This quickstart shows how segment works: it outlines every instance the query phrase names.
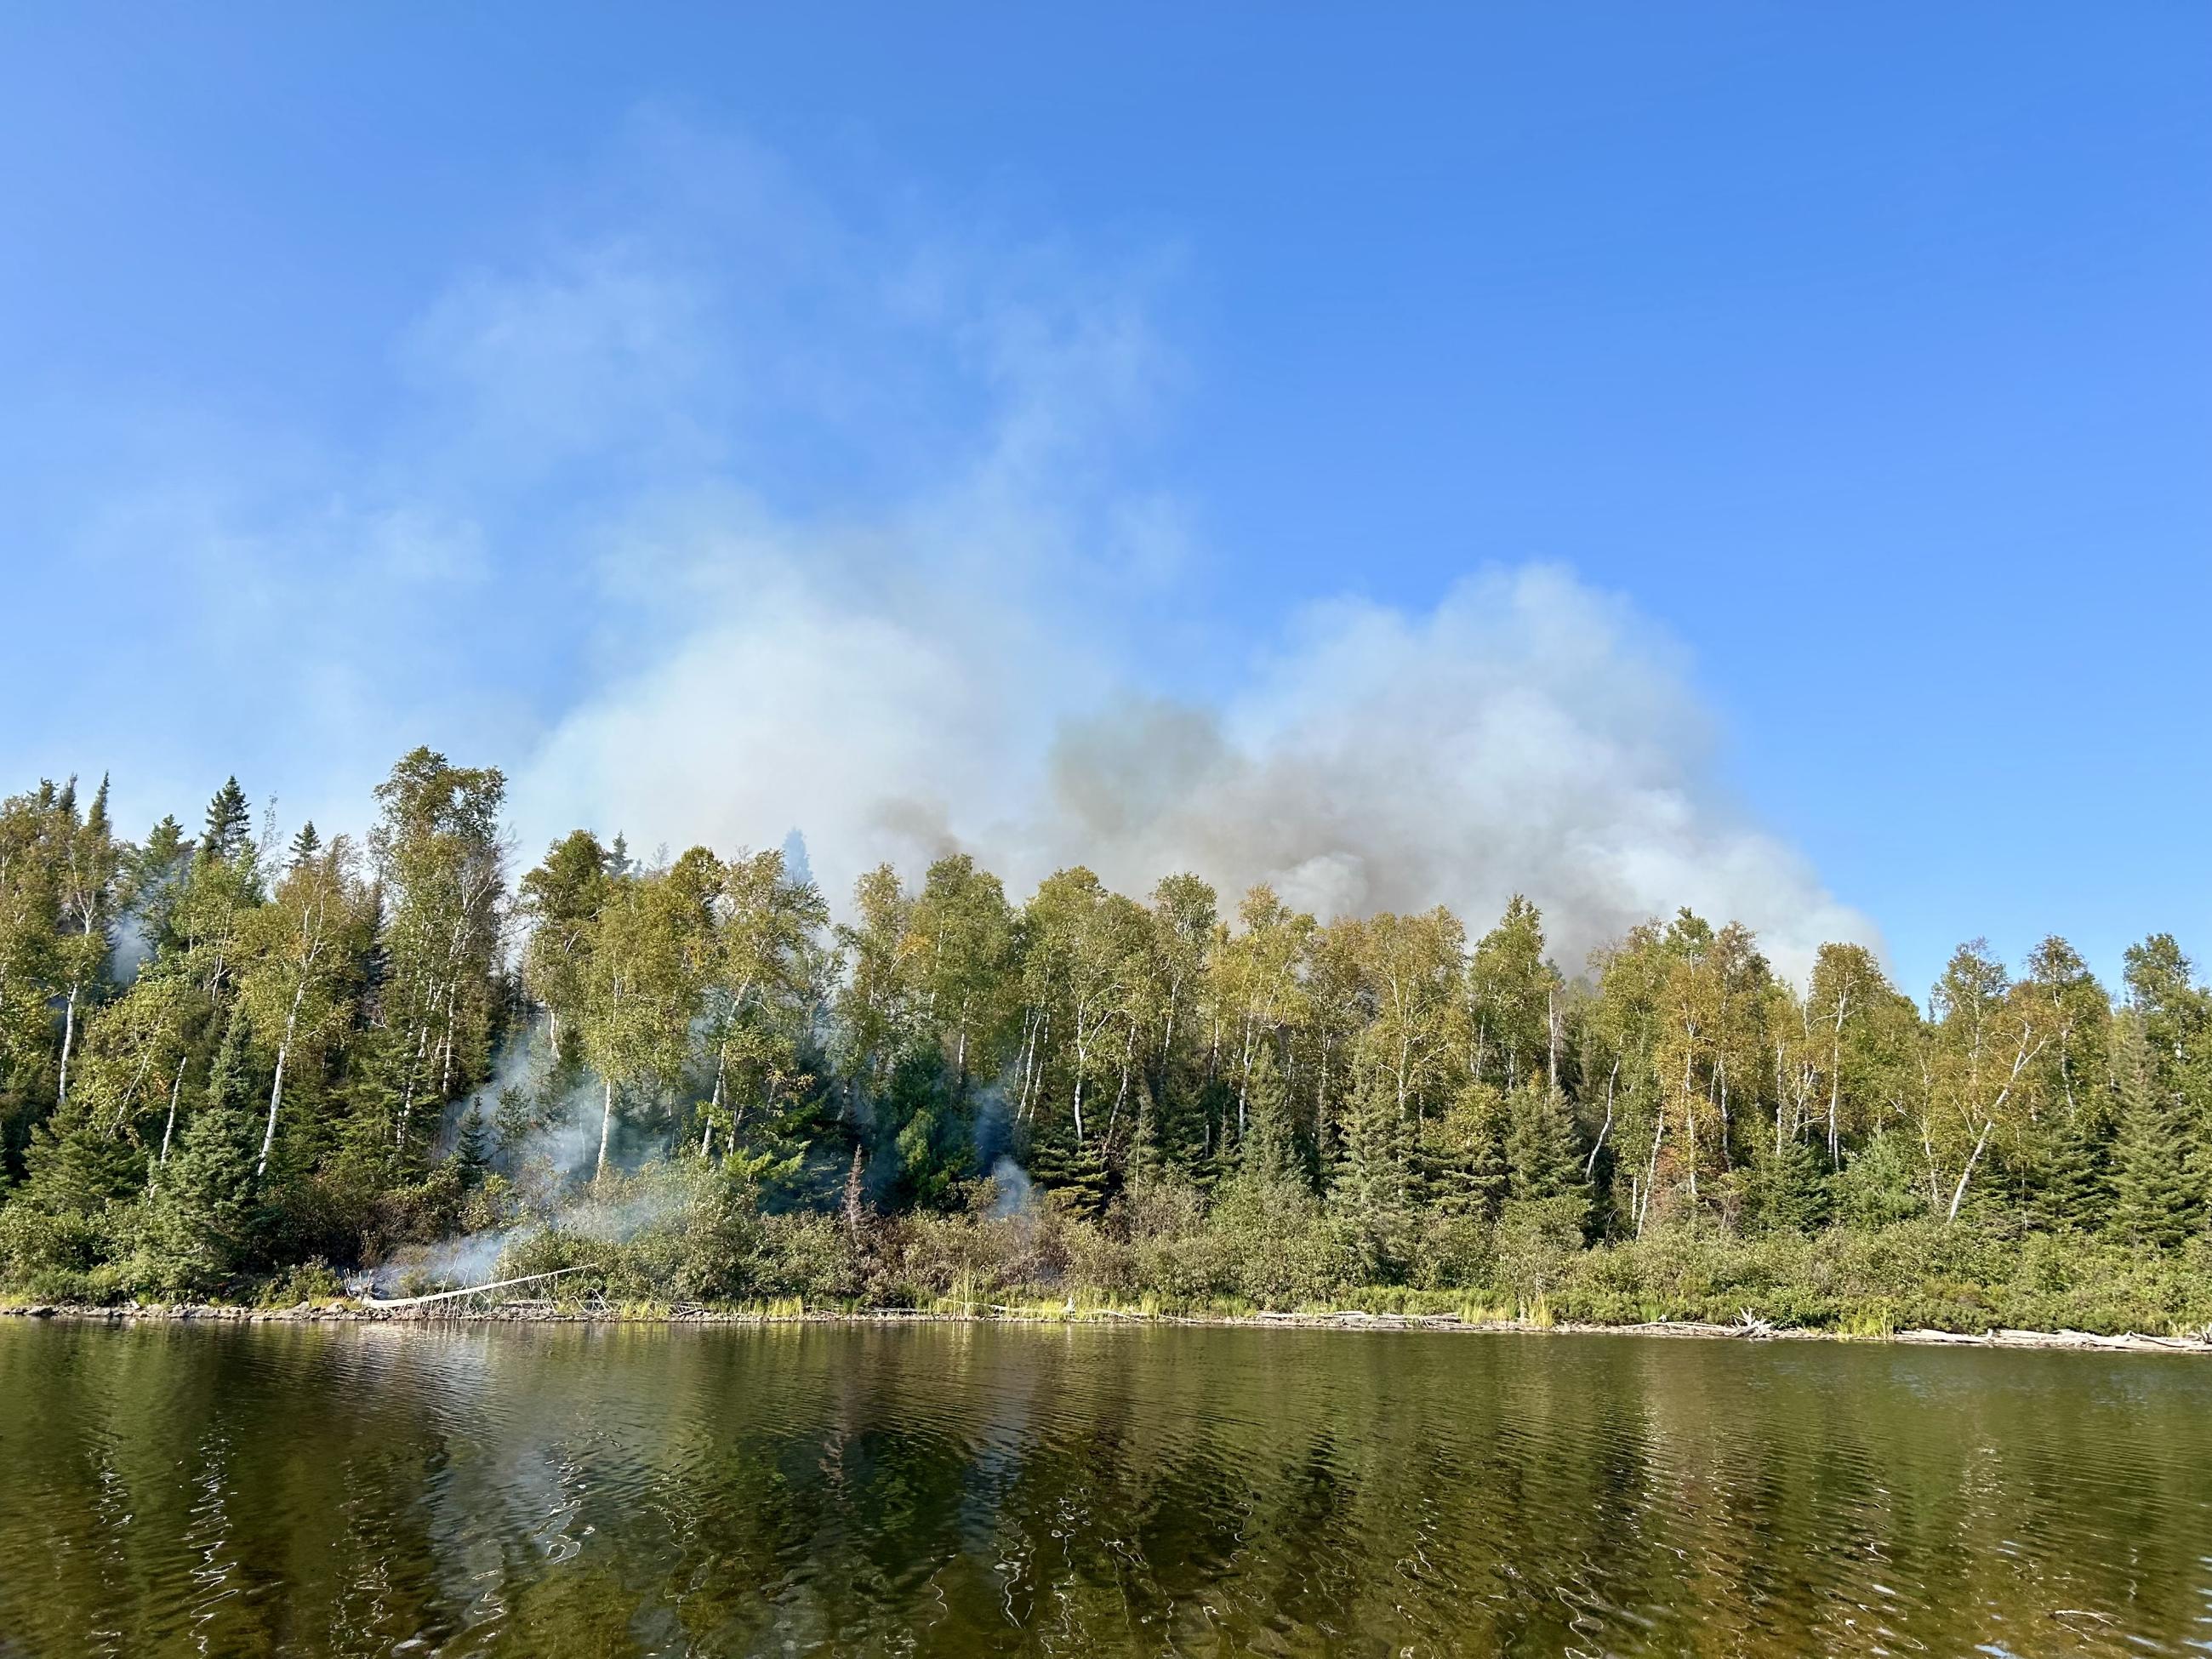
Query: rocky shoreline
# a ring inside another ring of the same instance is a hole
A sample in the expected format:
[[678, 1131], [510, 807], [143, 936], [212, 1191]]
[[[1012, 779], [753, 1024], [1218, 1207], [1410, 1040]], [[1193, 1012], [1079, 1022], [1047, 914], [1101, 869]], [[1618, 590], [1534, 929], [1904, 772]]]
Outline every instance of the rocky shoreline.
[[1874, 1335], [1777, 1326], [1751, 1317], [1734, 1323], [1665, 1321], [1626, 1324], [1465, 1319], [1454, 1315], [1389, 1315], [1353, 1310], [1255, 1314], [1153, 1313], [1109, 1309], [1044, 1311], [982, 1304], [963, 1310], [905, 1309], [812, 1310], [781, 1313], [684, 1305], [651, 1310], [530, 1301], [512, 1301], [485, 1305], [384, 1308], [354, 1302], [262, 1308], [209, 1304], [103, 1306], [30, 1304], [0, 1307], [0, 1316], [115, 1325], [143, 1323], [440, 1325], [505, 1323], [690, 1326], [968, 1324], [1178, 1326], [1214, 1328], [1433, 1331], [1483, 1334], [1638, 1335], [1699, 1340], [1869, 1341], [1990, 1349], [2097, 1351], [2212, 1355], [2212, 1339], [1997, 1328], [1979, 1334], [1917, 1328]]

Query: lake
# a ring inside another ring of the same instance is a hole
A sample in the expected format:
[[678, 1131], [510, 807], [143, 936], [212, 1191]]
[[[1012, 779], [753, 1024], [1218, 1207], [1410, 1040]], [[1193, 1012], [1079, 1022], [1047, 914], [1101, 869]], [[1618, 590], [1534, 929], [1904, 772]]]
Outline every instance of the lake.
[[1048, 1653], [2178, 1653], [2212, 1650], [2212, 1363], [2185, 1358], [1630, 1337], [1096, 1327], [93, 1326], [0, 1320], [0, 1655]]

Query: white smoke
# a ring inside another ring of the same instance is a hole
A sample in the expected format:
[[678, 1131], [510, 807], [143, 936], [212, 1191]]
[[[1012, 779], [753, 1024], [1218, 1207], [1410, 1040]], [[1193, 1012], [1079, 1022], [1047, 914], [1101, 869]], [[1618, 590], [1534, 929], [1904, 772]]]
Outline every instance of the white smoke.
[[1707, 766], [1711, 733], [1680, 652], [1620, 599], [1595, 592], [1558, 567], [1488, 570], [1464, 580], [1426, 613], [1350, 602], [1316, 606], [1295, 621], [1287, 641], [1220, 711], [1138, 699], [1066, 725], [1054, 747], [1047, 840], [1095, 861], [1103, 877], [1138, 890], [1164, 870], [1192, 867], [1233, 890], [1261, 879], [1322, 917], [1449, 905], [1478, 930], [1518, 890], [1544, 908], [1558, 957], [1569, 966], [1638, 921], [1684, 906], [1753, 926], [1784, 971], [1802, 975], [1822, 940], [1872, 938], [1870, 924], [1830, 897], [1803, 860], [1732, 812]]
[[1001, 1155], [994, 1163], [989, 1172], [993, 1194], [989, 1212], [990, 1218], [999, 1220], [1036, 1214], [1035, 1188], [1030, 1176], [1012, 1157]]
[[[757, 147], [648, 118], [596, 187], [446, 287], [400, 346], [411, 412], [370, 453], [303, 458], [291, 493], [238, 507], [222, 490], [190, 495], [215, 617], [254, 593], [253, 640], [294, 642], [314, 672], [271, 674], [325, 733], [352, 733], [377, 766], [425, 738], [464, 761], [508, 764], [524, 861], [580, 824], [639, 848], [775, 846], [795, 823], [833, 903], [870, 865], [969, 849], [1020, 892], [1055, 867], [1083, 860], [1129, 892], [1189, 866], [1234, 895], [1261, 878], [1322, 915], [1449, 903], [1479, 931], [1518, 890], [1544, 906], [1563, 966], [1636, 920], [1685, 904], [1756, 927], [1779, 966], [1800, 973], [1824, 938], [1874, 938], [1790, 848], [1747, 820], [1717, 782], [1711, 726], [1682, 653], [1627, 603], [1556, 568], [1468, 562], [1463, 580], [1427, 604], [1400, 607], [1292, 593], [1255, 635], [1212, 624], [1203, 516], [1149, 471], [1184, 369], [1153, 323], [1175, 286], [1173, 250], [1081, 247], [994, 234], [987, 211], [940, 209], [900, 190], [898, 211], [842, 214]], [[168, 545], [161, 533], [160, 500], [127, 520], [131, 545]], [[349, 757], [356, 802], [375, 774]], [[303, 765], [327, 738], [290, 744]]]
[[1020, 892], [1055, 867], [1083, 861], [1124, 890], [1142, 894], [1164, 873], [1193, 868], [1232, 895], [1261, 879], [1322, 917], [1449, 904], [1478, 931], [1519, 890], [1545, 908], [1558, 959], [1569, 967], [1636, 921], [1685, 905], [1754, 927], [1780, 969], [1801, 977], [1822, 940], [1876, 938], [1870, 924], [1832, 899], [1802, 859], [1732, 809], [1709, 765], [1713, 734], [1680, 651], [1620, 598], [1595, 592], [1557, 567], [1492, 569], [1470, 576], [1425, 613], [1346, 601], [1310, 607], [1218, 705], [1164, 699], [1101, 645], [1126, 633], [1128, 617], [1006, 608], [963, 585], [914, 596], [891, 569], [833, 572], [756, 541], [726, 547], [727, 568], [749, 571], [744, 596], [708, 605], [662, 662], [605, 690], [561, 724], [520, 781], [520, 799], [543, 840], [573, 823], [626, 826], [634, 842], [758, 845], [794, 818], [808, 826], [811, 860], [835, 900], [859, 872], [886, 858], [911, 869], [947, 849], [970, 850]]
[[[767, 278], [757, 258], [723, 277], [674, 238], [623, 237], [617, 283], [605, 256], [471, 279], [439, 307], [436, 330], [482, 421], [488, 362], [562, 417], [563, 454], [586, 442], [587, 412], [652, 408], [654, 429], [685, 432], [657, 450], [659, 479], [598, 531], [599, 674], [515, 778], [526, 857], [578, 824], [629, 834], [631, 846], [774, 846], [796, 822], [833, 904], [864, 868], [968, 849], [1021, 891], [1057, 866], [1084, 861], [1128, 892], [1190, 867], [1234, 895], [1260, 879], [1323, 916], [1449, 903], [1479, 931], [1520, 890], [1544, 907], [1564, 966], [1637, 921], [1685, 905], [1754, 927], [1780, 968], [1801, 974], [1824, 939], [1875, 939], [1790, 849], [1744, 819], [1716, 780], [1712, 732], [1683, 652], [1626, 602], [1555, 568], [1476, 564], [1431, 606], [1401, 609], [1317, 595], [1256, 644], [1194, 624], [1194, 514], [1144, 477], [1141, 457], [1182, 369], [1150, 325], [1158, 266], [941, 237], [906, 242], [856, 233], [756, 161], [740, 180], [776, 179], [774, 210], [794, 226]], [[809, 443], [872, 453], [868, 480], [830, 513], [776, 503], [770, 475], [728, 459], [749, 446], [709, 441], [730, 407], [776, 394]], [[927, 409], [914, 455], [884, 450], [878, 384]], [[1159, 664], [1205, 664], [1209, 697], [1176, 696]], [[726, 364], [743, 391], [710, 398], [693, 362]], [[547, 443], [533, 421], [514, 421], [508, 447]]]

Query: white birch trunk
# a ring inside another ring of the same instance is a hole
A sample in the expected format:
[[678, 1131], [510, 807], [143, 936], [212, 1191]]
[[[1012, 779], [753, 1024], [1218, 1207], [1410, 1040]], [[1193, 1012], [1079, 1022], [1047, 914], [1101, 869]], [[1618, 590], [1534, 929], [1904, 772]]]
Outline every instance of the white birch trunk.
[[303, 975], [292, 1000], [276, 1060], [268, 1116], [256, 1172], [258, 1177], [264, 1174], [273, 1145], [273, 1139], [277, 1122], [286, 1067], [295, 1030], [297, 1015], [307, 985]]
[[595, 1182], [603, 1177], [610, 1136], [612, 1105], [612, 1087], [611, 1079], [603, 1079], [603, 1117], [594, 1177]]

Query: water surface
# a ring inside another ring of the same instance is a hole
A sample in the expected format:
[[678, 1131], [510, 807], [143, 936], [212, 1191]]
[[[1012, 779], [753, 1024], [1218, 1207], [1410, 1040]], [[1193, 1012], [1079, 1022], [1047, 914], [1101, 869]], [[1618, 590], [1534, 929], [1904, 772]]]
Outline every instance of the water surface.
[[1601, 1337], [1085, 1328], [92, 1327], [0, 1321], [0, 1655], [1048, 1653], [2180, 1653], [2212, 1651], [2212, 1364], [2186, 1358]]

